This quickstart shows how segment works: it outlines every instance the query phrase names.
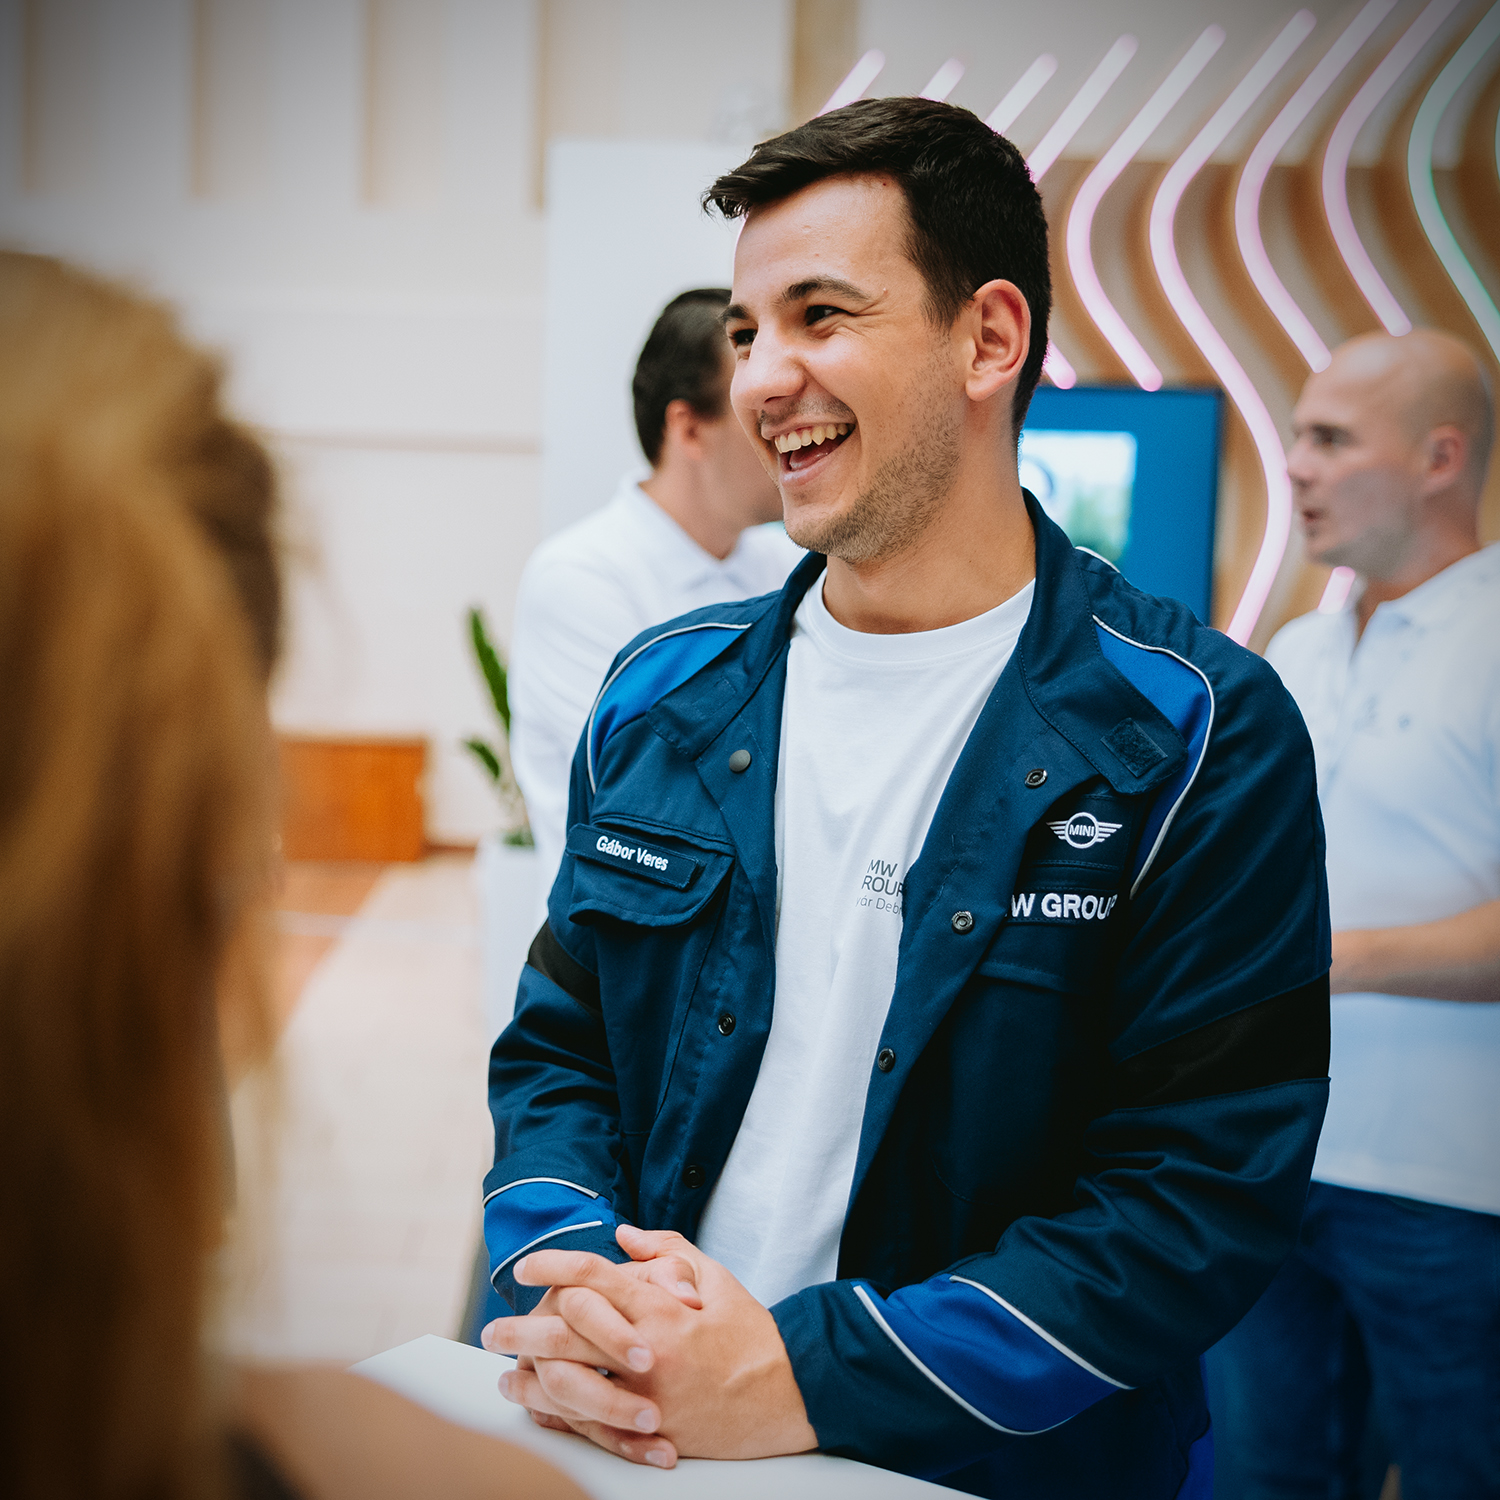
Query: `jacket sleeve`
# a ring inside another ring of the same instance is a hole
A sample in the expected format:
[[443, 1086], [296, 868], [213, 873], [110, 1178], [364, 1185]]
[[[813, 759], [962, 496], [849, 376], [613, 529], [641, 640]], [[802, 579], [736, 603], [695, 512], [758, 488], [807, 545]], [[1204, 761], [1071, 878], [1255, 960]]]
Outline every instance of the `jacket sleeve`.
[[[515, 1017], [491, 1050], [488, 1100], [495, 1126], [495, 1163], [484, 1181], [484, 1233], [494, 1286], [517, 1312], [530, 1312], [546, 1289], [516, 1285], [510, 1271], [525, 1252], [542, 1247], [589, 1251], [622, 1263], [628, 1258], [615, 1242], [614, 1229], [633, 1213], [633, 1191], [623, 1167], [616, 1082], [605, 1031], [591, 930], [568, 922], [573, 862], [566, 855], [549, 899], [548, 919], [534, 939], [519, 983]], [[589, 819], [589, 784], [576, 757], [569, 799], [569, 823]]]
[[1322, 834], [1310, 747], [1300, 717], [1268, 670], [1256, 662], [1225, 701], [1194, 777], [1157, 828], [1148, 822], [1151, 858], [1131, 899], [1107, 1005], [1108, 1079], [1085, 1138], [1070, 1208], [1052, 1217], [1025, 1216], [1010, 1223], [993, 1251], [970, 1257], [917, 1284], [887, 1289], [848, 1279], [809, 1288], [772, 1308], [822, 1448], [909, 1472], [936, 1476], [978, 1458], [1013, 1434], [1035, 1434], [1060, 1425], [1106, 1396], [1180, 1371], [1235, 1324], [1259, 1296], [1294, 1243], [1327, 1097], [1329, 932]]

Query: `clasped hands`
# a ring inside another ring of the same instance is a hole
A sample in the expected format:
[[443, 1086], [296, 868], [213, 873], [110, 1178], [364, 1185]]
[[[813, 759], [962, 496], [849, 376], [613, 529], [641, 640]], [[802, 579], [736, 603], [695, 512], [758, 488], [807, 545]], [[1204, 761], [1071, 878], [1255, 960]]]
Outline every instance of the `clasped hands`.
[[500, 1378], [504, 1398], [527, 1408], [539, 1425], [577, 1432], [628, 1460], [671, 1469], [679, 1456], [744, 1459], [811, 1450], [818, 1444], [775, 1321], [728, 1270], [674, 1232], [650, 1232], [620, 1225], [616, 1238], [632, 1260], [622, 1266], [590, 1253], [551, 1250], [535, 1251], [517, 1263], [512, 1274], [519, 1284], [551, 1288], [531, 1314], [494, 1320], [482, 1332], [486, 1349], [518, 1357], [517, 1367]]

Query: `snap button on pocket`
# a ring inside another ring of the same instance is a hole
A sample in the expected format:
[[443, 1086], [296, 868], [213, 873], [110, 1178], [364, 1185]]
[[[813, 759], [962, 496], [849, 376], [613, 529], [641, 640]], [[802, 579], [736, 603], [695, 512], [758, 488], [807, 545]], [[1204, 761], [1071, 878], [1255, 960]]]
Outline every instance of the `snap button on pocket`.
[[896, 1061], [896, 1055], [891, 1048], [883, 1048], [878, 1054], [876, 1060], [876, 1068], [883, 1073], [888, 1073], [894, 1068]]
[[954, 913], [951, 919], [951, 927], [957, 934], [963, 934], [971, 931], [975, 924], [973, 914], [965, 909]]
[[1034, 789], [1043, 785], [1047, 779], [1047, 770], [1040, 768], [1035, 768], [1025, 773], [1024, 782], [1026, 787]]
[[747, 749], [741, 748], [733, 752], [728, 759], [728, 765], [730, 770], [735, 773], [741, 773], [748, 769], [752, 760], [751, 754]]
[[720, 1034], [727, 1037], [733, 1033], [736, 1025], [736, 1017], [731, 1013], [725, 1012], [718, 1018], [717, 1027]]
[[689, 1164], [684, 1168], [683, 1175], [684, 1184], [690, 1189], [696, 1189], [702, 1187], [706, 1179], [706, 1175], [702, 1167], [696, 1164]]

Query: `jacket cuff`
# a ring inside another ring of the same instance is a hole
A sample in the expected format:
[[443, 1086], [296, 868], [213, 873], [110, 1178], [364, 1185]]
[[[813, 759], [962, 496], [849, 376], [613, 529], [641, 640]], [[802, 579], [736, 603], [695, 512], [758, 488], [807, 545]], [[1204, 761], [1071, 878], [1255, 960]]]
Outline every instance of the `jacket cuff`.
[[484, 1205], [484, 1235], [491, 1268], [490, 1281], [499, 1295], [519, 1314], [529, 1313], [548, 1291], [545, 1286], [519, 1286], [512, 1274], [515, 1265], [531, 1251], [552, 1248], [593, 1253], [620, 1264], [630, 1259], [615, 1241], [615, 1229], [620, 1222], [607, 1199], [585, 1188], [555, 1179], [531, 1179], [510, 1183], [489, 1194]]
[[946, 1273], [883, 1297], [865, 1282], [838, 1282], [810, 1289], [773, 1307], [810, 1419], [823, 1448], [929, 1478], [954, 1471], [1009, 1437], [1024, 1437], [1053, 1429], [1104, 1397], [1127, 1387], [1086, 1363], [986, 1285]]

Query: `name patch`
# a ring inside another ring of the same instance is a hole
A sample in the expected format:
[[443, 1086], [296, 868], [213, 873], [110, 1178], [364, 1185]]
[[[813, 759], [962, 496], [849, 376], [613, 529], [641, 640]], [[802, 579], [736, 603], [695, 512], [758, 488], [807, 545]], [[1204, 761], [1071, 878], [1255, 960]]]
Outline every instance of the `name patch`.
[[585, 825], [579, 825], [570, 830], [567, 843], [569, 852], [577, 856], [679, 889], [685, 889], [702, 869], [701, 862], [680, 852], [649, 845], [628, 834], [621, 834]]
[[1109, 917], [1118, 900], [1118, 894], [1045, 891], [1041, 892], [1013, 892], [1010, 913], [1012, 920], [1019, 922], [1085, 922], [1104, 921]]

